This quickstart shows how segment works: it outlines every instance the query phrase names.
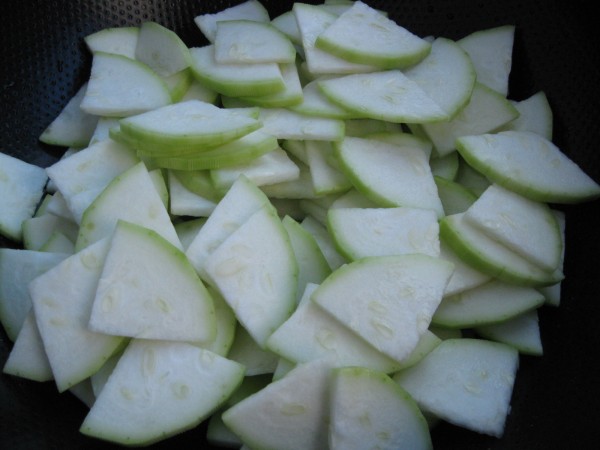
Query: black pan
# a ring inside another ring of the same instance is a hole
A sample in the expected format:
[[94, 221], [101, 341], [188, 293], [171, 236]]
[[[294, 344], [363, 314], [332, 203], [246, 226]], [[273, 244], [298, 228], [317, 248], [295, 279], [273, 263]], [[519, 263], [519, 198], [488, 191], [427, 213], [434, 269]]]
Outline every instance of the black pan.
[[[600, 316], [600, 273], [598, 259], [600, 252], [600, 202], [596, 202], [560, 208], [567, 213], [566, 278], [563, 284], [562, 303], [558, 308], [542, 307], [540, 323], [545, 353], [544, 357], [522, 357], [514, 391], [511, 411], [503, 439], [491, 438], [444, 424], [438, 425], [433, 432], [435, 449], [580, 449], [597, 448], [600, 437], [597, 402], [600, 398], [599, 338], [598, 323]], [[190, 47], [206, 43], [192, 20], [198, 14], [217, 11], [240, 1], [164, 0], [17, 0], [3, 3], [0, 19], [0, 150], [45, 168], [56, 160], [63, 150], [40, 144], [36, 139], [88, 76], [91, 59], [81, 39], [88, 34], [109, 26], [137, 25], [146, 20], [154, 20], [176, 31]], [[600, 87], [600, 35], [590, 1], [461, 1], [407, 0], [394, 2], [370, 0], [369, 5], [389, 11], [391, 17], [419, 36], [434, 35], [457, 39], [477, 30], [505, 24], [516, 24], [514, 59], [510, 83], [510, 97], [519, 101], [543, 89], [554, 110], [555, 143], [596, 180], [600, 182]], [[0, 374], [0, 449], [89, 449], [112, 448], [110, 444], [84, 437], [77, 432], [86, 412], [86, 407], [69, 393], [58, 395], [52, 383], [36, 383]], [[155, 446], [159, 448], [208, 448], [202, 426]], [[264, 0], [273, 18], [291, 7], [291, 1]], [[11, 345], [3, 331], [0, 335], [0, 366], [6, 361]], [[15, 246], [2, 239], [1, 246]]]

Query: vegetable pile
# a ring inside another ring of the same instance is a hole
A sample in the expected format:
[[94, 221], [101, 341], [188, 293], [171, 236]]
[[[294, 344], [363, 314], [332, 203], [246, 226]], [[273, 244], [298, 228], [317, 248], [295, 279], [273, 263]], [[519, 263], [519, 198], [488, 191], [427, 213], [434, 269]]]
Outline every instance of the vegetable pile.
[[261, 449], [432, 448], [430, 431], [440, 419], [479, 433], [502, 437], [521, 354], [543, 355], [537, 309], [559, 305], [563, 275], [565, 215], [558, 206], [600, 198], [600, 187], [552, 142], [552, 109], [543, 91], [519, 102], [507, 99], [514, 35], [513, 25], [477, 31], [459, 40], [417, 36], [362, 1], [327, 0], [321, 5], [299, 3], [273, 20], [259, 1], [249, 0], [219, 12], [193, 18], [209, 44], [191, 49], [172, 31], [155, 22], [101, 30], [84, 38], [93, 59], [89, 79], [41, 135], [41, 142], [67, 148], [62, 159], [44, 169], [0, 152], [0, 234], [23, 245], [21, 249], [0, 248], [0, 321], [13, 345], [3, 373], [41, 382], [54, 381], [59, 392], [71, 391], [90, 407], [79, 430], [86, 435], [125, 445], [149, 445], [207, 422], [207, 440], [215, 445]]

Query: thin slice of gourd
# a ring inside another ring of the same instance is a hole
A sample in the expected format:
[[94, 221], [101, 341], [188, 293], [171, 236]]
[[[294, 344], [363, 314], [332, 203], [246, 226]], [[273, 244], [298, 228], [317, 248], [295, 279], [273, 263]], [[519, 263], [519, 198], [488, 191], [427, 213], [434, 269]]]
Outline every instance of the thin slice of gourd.
[[218, 408], [243, 380], [243, 367], [236, 363], [187, 343], [136, 339], [128, 346], [83, 422], [79, 431], [86, 435], [125, 445], [147, 445], [196, 426]]
[[141, 24], [135, 52], [135, 56], [137, 60], [149, 66], [154, 72], [163, 77], [168, 77], [189, 67], [190, 63], [189, 51], [186, 45], [176, 33], [169, 29], [155, 22], [149, 21]]
[[520, 131], [528, 131], [536, 133], [551, 141], [553, 134], [553, 112], [546, 95], [543, 91], [540, 91], [523, 100], [519, 101], [512, 101], [512, 103], [519, 112], [519, 117], [508, 123], [502, 129], [503, 131], [507, 130]]
[[[179, 148], [186, 153], [193, 151], [205, 151], [215, 146], [224, 144], [260, 128], [260, 123], [255, 119], [220, 108], [208, 103], [195, 100], [191, 100], [156, 109], [152, 111], [122, 119], [120, 123], [120, 129], [126, 136], [142, 145], [149, 142], [154, 146], [162, 146], [165, 151], [172, 151], [171, 156], [177, 156]], [[153, 147], [146, 146], [147, 151]]]
[[331, 449], [361, 450], [372, 447], [383, 449], [427, 450], [433, 448], [427, 422], [416, 403], [408, 393], [384, 373], [361, 367], [346, 367], [333, 370], [330, 403], [329, 443]]
[[191, 343], [226, 358], [233, 344], [237, 329], [237, 321], [233, 311], [218, 292], [218, 291], [207, 285], [207, 289], [213, 302], [216, 326], [216, 336], [212, 341], [198, 342], [191, 342]]
[[255, 376], [268, 374], [272, 374], [277, 366], [278, 356], [267, 348], [261, 348], [245, 329], [243, 326], [237, 326], [235, 333], [235, 337], [227, 356], [228, 358], [241, 364], [246, 368], [245, 372], [246, 376]]
[[312, 300], [354, 331], [379, 351], [400, 362], [411, 354], [429, 325], [432, 317], [442, 298], [443, 293], [453, 270], [453, 265], [445, 260], [421, 254], [406, 254], [389, 256], [367, 257], [341, 267], [330, 275], [311, 296]]
[[407, 77], [415, 82], [452, 118], [468, 103], [476, 80], [476, 72], [468, 55], [457, 43], [449, 39], [439, 37], [432, 42], [430, 53], [418, 64], [405, 70], [404, 73]]
[[431, 210], [403, 207], [394, 208], [332, 208], [327, 213], [328, 227], [339, 251], [350, 260], [355, 260], [369, 256], [381, 256], [398, 254], [417, 253], [426, 254], [430, 256], [439, 256], [439, 230], [436, 213]]
[[434, 315], [432, 321], [436, 325], [451, 328], [471, 328], [482, 325], [501, 323], [528, 311], [534, 310], [544, 303], [544, 296], [533, 288], [517, 286], [495, 280], [451, 296], [445, 296]]
[[22, 221], [33, 216], [37, 206], [44, 194], [44, 187], [48, 181], [48, 177], [44, 169], [20, 159], [4, 153], [0, 153], [0, 234], [18, 242], [22, 240]]
[[234, 20], [252, 20], [262, 22], [269, 22], [270, 19], [269, 14], [265, 7], [258, 0], [247, 0], [239, 4], [223, 9], [216, 13], [207, 13], [195, 17], [194, 21], [204, 35], [210, 42], [214, 42], [217, 30], [217, 25], [219, 21]]
[[[158, 167], [183, 171], [210, 170], [250, 163], [261, 156], [274, 150], [278, 147], [277, 138], [261, 128], [242, 137], [224, 144], [196, 154], [192, 154], [175, 156], [152, 156], [148, 158]], [[142, 150], [138, 150], [138, 154], [144, 154]]]
[[57, 388], [61, 392], [87, 378], [102, 366], [105, 361], [117, 350], [123, 341], [122, 337], [103, 334], [88, 329], [88, 322], [97, 285], [109, 247], [109, 239], [104, 239], [66, 259], [31, 282], [30, 291], [36, 320], [52, 370]]
[[382, 206], [390, 207], [403, 206], [430, 209], [434, 210], [439, 218], [443, 216], [443, 209], [426, 155], [422, 150], [412, 147], [402, 147], [371, 139], [348, 137], [336, 145], [336, 152], [343, 170], [358, 190], [371, 200]]
[[439, 176], [434, 176], [434, 180], [438, 189], [438, 193], [444, 209], [445, 215], [450, 215], [466, 211], [477, 199], [476, 195], [462, 185]]
[[487, 134], [475, 136], [465, 136], [457, 140], [457, 148], [462, 157], [475, 169], [497, 184], [533, 200], [552, 203], [576, 203], [600, 197], [600, 185], [591, 178], [572, 160], [554, 144], [536, 133], [521, 131], [506, 131], [495, 134]]
[[78, 233], [78, 227], [76, 223], [71, 220], [50, 213], [27, 219], [23, 221], [23, 248], [30, 250], [43, 250], [41, 249], [55, 232], [63, 232], [74, 242]]
[[234, 63], [243, 64], [266, 63], [277, 63], [282, 64], [295, 62], [296, 52], [294, 45], [288, 38], [270, 23], [251, 20], [228, 20], [217, 22], [217, 29], [214, 42], [215, 60], [219, 63], [229, 64]]
[[338, 119], [304, 115], [285, 108], [261, 108], [260, 119], [263, 125], [263, 131], [274, 136], [279, 139], [310, 140], [338, 141], [342, 139], [344, 135], [345, 126], [343, 121]]
[[191, 68], [196, 78], [202, 83], [211, 89], [221, 94], [233, 97], [242, 96], [255, 96], [272, 94], [284, 90], [285, 86], [278, 63], [235, 64], [229, 63], [218, 63], [215, 59], [214, 45], [208, 45], [203, 47], [194, 47], [189, 50], [192, 59]]
[[172, 216], [207, 217], [214, 211], [216, 204], [212, 199], [203, 196], [191, 191], [183, 185], [177, 177], [169, 176], [169, 190], [170, 196], [169, 211]]
[[454, 295], [464, 291], [481, 285], [491, 280], [491, 276], [487, 275], [463, 261], [442, 239], [440, 242], [440, 258], [447, 260], [454, 264], [454, 271], [445, 289], [444, 296]]
[[355, 63], [342, 59], [316, 47], [316, 43], [318, 36], [332, 24], [336, 20], [337, 16], [329, 12], [325, 9], [319, 6], [296, 2], [293, 6], [292, 10], [296, 19], [301, 38], [302, 46], [308, 70], [311, 75], [362, 73], [378, 70], [376, 66]]
[[454, 151], [456, 139], [461, 136], [487, 133], [503, 126], [518, 117], [519, 113], [513, 105], [504, 97], [481, 83], [475, 83], [468, 103], [451, 120], [442, 122], [422, 124], [423, 129], [432, 142], [438, 156], [444, 156]]
[[139, 158], [129, 148], [110, 139], [106, 139], [91, 145], [68, 158], [62, 159], [48, 167], [46, 171], [62, 195], [76, 223], [80, 223], [85, 210], [111, 181], [114, 177], [121, 174], [139, 162]]
[[42, 382], [53, 380], [53, 374], [34, 315], [33, 308], [30, 308], [6, 361], [2, 369], [3, 373], [35, 381]]
[[459, 166], [459, 158], [457, 152], [453, 152], [445, 156], [430, 158], [430, 164], [432, 172], [435, 177], [441, 177], [447, 180], [454, 180], [457, 174]]
[[249, 104], [264, 107], [291, 107], [302, 102], [303, 98], [303, 92], [296, 65], [294, 62], [279, 65], [284, 85], [284, 89], [277, 93], [258, 96], [249, 96], [243, 97], [243, 101]]
[[476, 333], [487, 339], [503, 343], [514, 347], [522, 354], [540, 356], [543, 354], [543, 347], [540, 332], [538, 314], [538, 310], [532, 310], [501, 323], [476, 327]]
[[172, 100], [168, 87], [162, 79], [146, 65], [140, 62], [121, 55], [102, 52], [94, 52], [93, 57], [90, 77], [85, 95], [80, 105], [83, 111], [93, 115], [122, 117], [147, 111], [170, 104]]
[[268, 337], [288, 318], [296, 305], [297, 263], [287, 234], [272, 205], [265, 204], [235, 230], [207, 257], [204, 267], [210, 283], [216, 287], [234, 311], [237, 318], [260, 347], [264, 348]]
[[182, 101], [182, 98], [189, 89], [193, 81], [195, 81], [192, 71], [187, 67], [169, 76], [162, 77], [169, 89], [172, 98], [172, 102], [175, 103]]
[[347, 261], [344, 256], [341, 255], [336, 248], [335, 243], [331, 234], [325, 225], [314, 218], [313, 216], [308, 215], [300, 222], [302, 227], [314, 237], [326, 260], [331, 270], [334, 270], [345, 264]]
[[135, 60], [135, 51], [139, 34], [139, 27], [131, 26], [125, 26], [123, 27], [115, 27], [105, 28], [94, 33], [88, 35], [84, 37], [84, 41], [90, 52], [94, 53], [99, 51], [101, 52], [118, 54]]
[[519, 362], [517, 350], [503, 344], [477, 339], [462, 338], [445, 340], [417, 364], [395, 375], [393, 379], [414, 398], [422, 411], [429, 412], [453, 424], [481, 433], [499, 437], [503, 435], [506, 419], [510, 409], [510, 402], [517, 369]]
[[335, 366], [360, 366], [391, 373], [399, 369], [400, 363], [376, 350], [363, 339], [311, 301], [310, 297], [319, 286], [310, 282], [306, 288], [298, 306], [290, 318], [283, 323], [267, 340], [267, 348], [288, 360], [297, 363], [303, 363], [325, 357], [331, 357]]
[[546, 271], [552, 271], [557, 269], [559, 265], [563, 248], [560, 229], [550, 208], [547, 204], [533, 201], [493, 183], [465, 212], [464, 219], [500, 243]]
[[296, 296], [296, 302], [299, 303], [305, 291], [306, 287], [309, 283], [320, 284], [331, 272], [329, 265], [314, 236], [310, 233], [291, 217], [287, 215], [282, 219], [282, 223], [287, 233], [290, 240], [298, 268], [298, 278]]
[[465, 262], [480, 271], [490, 276], [509, 283], [536, 287], [554, 284], [561, 280], [564, 276], [560, 270], [549, 272], [528, 261], [513, 251], [500, 244], [464, 220], [464, 213], [459, 213], [442, 218], [440, 222], [440, 238]]
[[157, 191], [145, 165], [141, 162], [137, 164], [113, 179], [110, 183], [86, 210], [82, 217], [79, 233], [76, 244], [76, 250], [80, 250], [93, 243], [107, 236], [111, 235], [118, 221], [123, 220], [137, 224], [155, 231], [177, 247], [182, 248], [170, 217], [161, 197]]
[[256, 158], [252, 161], [248, 163], [210, 171], [210, 176], [214, 184], [215, 188], [221, 190], [229, 188], [242, 173], [257, 186], [267, 185], [297, 179], [299, 176], [299, 167], [289, 158], [284, 150], [279, 147]]
[[[214, 339], [216, 332], [214, 309], [211, 297], [183, 252], [171, 244], [155, 232], [146, 228], [123, 221], [119, 221], [112, 236], [109, 250], [99, 279], [89, 319], [90, 330], [109, 335], [126, 336], [135, 338], [206, 342]], [[147, 273], [162, 273], [160, 277], [147, 277]]]
[[430, 52], [431, 44], [410, 32], [382, 14], [378, 11], [359, 0], [343, 13], [321, 33], [318, 36], [315, 42], [316, 47], [343, 59], [356, 63], [377, 66], [383, 68], [402, 68], [418, 63]]
[[515, 28], [515, 25], [505, 25], [497, 27], [481, 30], [474, 32], [469, 35], [464, 37], [456, 42], [469, 54], [477, 73], [477, 78], [479, 82], [486, 85], [505, 96], [508, 94], [509, 75], [512, 67], [512, 58]]
[[82, 148], [87, 146], [97, 125], [98, 117], [84, 112], [80, 107], [81, 102], [85, 95], [87, 88], [87, 81], [69, 101], [54, 120], [48, 125], [40, 135], [39, 140], [47, 144], [69, 147]]
[[271, 20], [271, 25], [277, 29], [282, 33], [297, 47], [301, 47], [301, 38], [299, 29], [296, 21], [295, 16], [292, 10], [288, 10], [276, 17]]
[[175, 177], [188, 190], [204, 198], [217, 202], [223, 197], [223, 193], [216, 187], [212, 177], [210, 171], [206, 170], [185, 171], [181, 170], [168, 170], [169, 177]]
[[260, 189], [245, 177], [241, 175], [227, 192], [186, 250], [186, 255], [196, 270], [205, 281], [208, 277], [205, 268], [206, 262], [211, 253], [250, 217], [264, 205], [269, 204], [269, 200]]
[[327, 360], [321, 359], [296, 366], [288, 374], [226, 410], [222, 416], [224, 423], [248, 446], [254, 448], [270, 448], [282, 450], [302, 449], [307, 450], [320, 450], [327, 447], [327, 403], [331, 365]]
[[322, 93], [319, 87], [319, 77], [315, 80], [311, 81], [304, 85], [302, 96], [302, 102], [296, 105], [290, 107], [291, 110], [305, 115], [322, 117], [336, 119], [348, 119], [361, 115], [356, 113], [353, 113], [331, 101]]
[[316, 141], [308, 140], [305, 145], [307, 160], [315, 193], [319, 196], [335, 194], [349, 190], [353, 186], [347, 177], [337, 166], [332, 164], [334, 156], [334, 151], [332, 143], [327, 141]]
[[398, 70], [391, 70], [364, 74], [354, 74], [321, 80], [318, 84], [322, 91], [329, 100], [354, 113], [363, 117], [398, 123], [423, 123], [447, 120], [449, 116], [421, 87]]

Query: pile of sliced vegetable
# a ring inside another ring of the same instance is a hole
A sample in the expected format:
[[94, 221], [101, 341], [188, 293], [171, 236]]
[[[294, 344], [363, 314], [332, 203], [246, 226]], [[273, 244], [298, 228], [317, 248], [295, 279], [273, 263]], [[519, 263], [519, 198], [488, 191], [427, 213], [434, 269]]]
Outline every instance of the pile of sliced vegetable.
[[67, 148], [63, 158], [45, 169], [0, 153], [0, 232], [24, 248], [0, 250], [0, 320], [13, 345], [3, 373], [41, 382], [53, 380], [59, 392], [71, 391], [90, 407], [79, 431], [86, 435], [126, 445], [149, 445], [208, 421], [207, 440], [215, 445], [261, 449], [431, 449], [430, 429], [440, 420], [498, 438], [503, 434], [521, 354], [543, 355], [537, 312], [543, 305], [559, 306], [563, 272], [565, 215], [558, 206], [599, 198], [600, 186], [552, 143], [552, 111], [543, 91], [519, 102], [507, 99], [515, 29], [510, 25], [478, 31], [456, 41], [441, 37], [419, 37], [362, 1], [327, 0], [321, 5], [295, 3], [291, 10], [273, 19], [257, 0], [193, 19], [210, 44], [191, 49], [172, 31], [156, 23], [100, 30], [84, 39], [93, 57], [90, 78], [39, 138], [42, 142]]

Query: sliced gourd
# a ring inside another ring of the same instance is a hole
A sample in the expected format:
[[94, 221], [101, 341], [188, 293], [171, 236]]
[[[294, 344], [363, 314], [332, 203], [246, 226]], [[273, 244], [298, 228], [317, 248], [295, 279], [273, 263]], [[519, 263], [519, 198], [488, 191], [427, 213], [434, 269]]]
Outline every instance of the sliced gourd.
[[209, 41], [214, 42], [216, 35], [218, 22], [229, 20], [252, 20], [262, 22], [270, 22], [269, 14], [265, 7], [257, 0], [247, 0], [237, 5], [223, 9], [216, 13], [210, 13], [199, 15], [194, 18], [195, 23]]
[[155, 22], [148, 21], [143, 23], [140, 27], [135, 53], [135, 56], [137, 60], [147, 65], [155, 72], [163, 77], [168, 77], [189, 67], [190, 63], [189, 50], [185, 44], [177, 34], [171, 30]]
[[135, 60], [135, 52], [137, 44], [137, 40], [139, 35], [139, 27], [129, 26], [117, 27], [106, 28], [85, 36], [84, 41], [90, 52], [94, 53], [99, 51], [101, 52], [118, 54]]

